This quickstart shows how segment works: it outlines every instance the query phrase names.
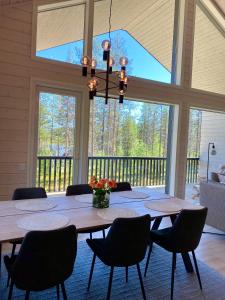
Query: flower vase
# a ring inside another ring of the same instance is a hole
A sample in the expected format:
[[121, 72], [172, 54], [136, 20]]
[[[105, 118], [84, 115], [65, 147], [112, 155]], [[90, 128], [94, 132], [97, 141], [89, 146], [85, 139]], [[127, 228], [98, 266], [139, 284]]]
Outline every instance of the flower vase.
[[109, 207], [110, 193], [110, 192], [99, 190], [95, 191], [93, 191], [93, 207], [98, 208], [107, 208]]

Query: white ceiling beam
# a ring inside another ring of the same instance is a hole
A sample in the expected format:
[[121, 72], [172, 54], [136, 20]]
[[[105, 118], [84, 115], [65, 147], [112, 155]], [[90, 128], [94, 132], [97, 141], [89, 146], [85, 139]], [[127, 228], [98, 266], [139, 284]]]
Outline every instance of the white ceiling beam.
[[172, 84], [176, 84], [180, 85], [181, 83], [181, 68], [182, 60], [183, 40], [184, 22], [185, 4], [185, 0], [175, 0], [174, 24], [173, 43], [172, 60], [171, 81]]
[[94, 17], [94, 0], [88, 0], [86, 1], [85, 12], [85, 23], [84, 32], [84, 55], [86, 55], [90, 58], [92, 57], [92, 53], [93, 35]]
[[181, 86], [187, 88], [191, 88], [192, 76], [193, 53], [194, 47], [194, 41], [195, 23], [196, 1], [197, 0], [185, 0], [184, 24], [183, 37], [182, 53], [181, 70], [181, 78], [180, 82]]

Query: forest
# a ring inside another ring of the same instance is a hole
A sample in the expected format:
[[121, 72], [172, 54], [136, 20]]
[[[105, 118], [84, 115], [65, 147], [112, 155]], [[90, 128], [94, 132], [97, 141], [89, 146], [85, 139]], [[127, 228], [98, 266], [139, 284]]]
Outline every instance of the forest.
[[[138, 101], [125, 100], [122, 105], [112, 98], [106, 106], [103, 98], [95, 98], [91, 103], [89, 133], [89, 156], [115, 156], [158, 157], [167, 157], [167, 143], [169, 112], [169, 106], [165, 105]], [[75, 135], [74, 131], [76, 124], [75, 120], [76, 108], [76, 98], [72, 96], [66, 96], [53, 94], [42, 92], [40, 96], [39, 123], [39, 139], [38, 156], [73, 156]], [[191, 109], [189, 131], [188, 157], [199, 157], [199, 148], [201, 125], [201, 111]]]

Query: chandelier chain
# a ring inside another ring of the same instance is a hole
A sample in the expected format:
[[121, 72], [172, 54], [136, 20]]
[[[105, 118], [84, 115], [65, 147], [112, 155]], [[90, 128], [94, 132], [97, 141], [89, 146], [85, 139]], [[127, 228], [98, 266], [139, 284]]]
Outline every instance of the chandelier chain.
[[110, 4], [109, 17], [109, 35], [110, 45], [111, 43], [111, 23], [112, 9], [112, 0], [110, 0]]

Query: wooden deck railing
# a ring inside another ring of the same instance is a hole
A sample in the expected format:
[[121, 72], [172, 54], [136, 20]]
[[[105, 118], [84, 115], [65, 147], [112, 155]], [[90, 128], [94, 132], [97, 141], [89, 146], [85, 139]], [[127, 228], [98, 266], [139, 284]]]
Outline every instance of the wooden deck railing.
[[[166, 173], [166, 165], [167, 161], [166, 158], [154, 157], [88, 157], [88, 176], [93, 176], [111, 178], [115, 179], [117, 181], [129, 181], [132, 186], [143, 186], [150, 185], [148, 186], [165, 185]], [[68, 185], [72, 184], [73, 164], [73, 157], [55, 156], [38, 156], [37, 173], [37, 186], [42, 186], [49, 192], [65, 191]], [[187, 183], [196, 183], [197, 181], [199, 158], [187, 158]]]

